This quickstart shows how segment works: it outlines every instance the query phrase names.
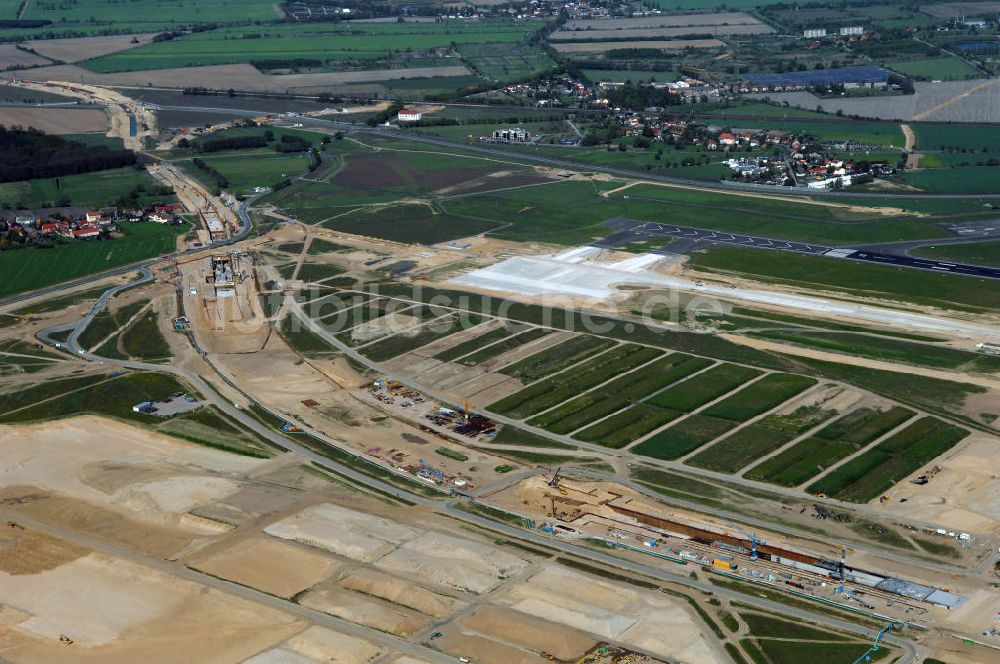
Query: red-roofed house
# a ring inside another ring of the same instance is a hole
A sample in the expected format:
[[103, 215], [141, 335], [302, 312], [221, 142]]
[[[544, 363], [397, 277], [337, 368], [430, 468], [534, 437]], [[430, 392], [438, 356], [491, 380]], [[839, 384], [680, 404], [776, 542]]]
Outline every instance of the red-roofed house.
[[58, 231], [58, 225], [55, 223], [43, 223], [40, 228], [40, 232], [45, 235], [49, 235], [54, 234]]
[[100, 231], [95, 228], [81, 228], [73, 231], [73, 237], [80, 240], [96, 238], [100, 236]]
[[736, 144], [736, 139], [733, 133], [727, 132], [723, 132], [719, 134], [719, 144], [725, 146], [731, 146]]

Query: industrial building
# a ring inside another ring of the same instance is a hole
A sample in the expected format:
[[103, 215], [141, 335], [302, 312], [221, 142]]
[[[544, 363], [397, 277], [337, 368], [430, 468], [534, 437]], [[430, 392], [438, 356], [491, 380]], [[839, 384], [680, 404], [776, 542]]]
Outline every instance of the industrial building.
[[860, 36], [864, 34], [864, 28], [861, 26], [849, 26], [845, 27], [840, 27], [839, 32], [840, 36]]
[[826, 37], [827, 33], [826, 29], [806, 29], [803, 36], [806, 38], [821, 38]]

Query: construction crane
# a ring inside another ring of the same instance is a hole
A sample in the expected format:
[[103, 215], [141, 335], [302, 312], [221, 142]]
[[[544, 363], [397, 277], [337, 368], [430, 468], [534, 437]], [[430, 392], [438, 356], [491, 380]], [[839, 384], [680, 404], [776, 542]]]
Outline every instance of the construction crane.
[[559, 487], [560, 475], [561, 467], [558, 467], [555, 472], [552, 478], [548, 483], [548, 486], [553, 487]]
[[755, 532], [748, 532], [736, 524], [728, 520], [724, 520], [735, 530], [745, 536], [750, 537], [750, 561], [758, 561], [757, 544], [765, 545], [767, 541], [761, 540], [758, 542]]
[[887, 632], [894, 631], [900, 631], [904, 624], [891, 622], [885, 625], [876, 635], [872, 644], [867, 651], [855, 660], [852, 664], [860, 664], [872, 661], [872, 655], [878, 652], [881, 641]]

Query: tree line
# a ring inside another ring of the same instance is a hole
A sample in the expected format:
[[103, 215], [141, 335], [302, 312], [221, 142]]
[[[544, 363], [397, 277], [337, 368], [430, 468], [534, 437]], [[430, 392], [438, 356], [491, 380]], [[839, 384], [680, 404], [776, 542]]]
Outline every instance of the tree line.
[[134, 165], [137, 160], [133, 152], [123, 149], [112, 149], [106, 146], [91, 146], [46, 134], [34, 128], [23, 129], [17, 126], [10, 128], [0, 125], [0, 182], [56, 177], [86, 173]]

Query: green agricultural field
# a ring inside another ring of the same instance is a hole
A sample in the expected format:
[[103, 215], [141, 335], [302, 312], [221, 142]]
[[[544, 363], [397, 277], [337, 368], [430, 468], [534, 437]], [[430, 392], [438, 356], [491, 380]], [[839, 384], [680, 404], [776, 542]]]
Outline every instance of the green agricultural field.
[[297, 278], [305, 282], [319, 282], [340, 275], [344, 273], [344, 269], [337, 266], [324, 263], [317, 263], [305, 262], [300, 265], [297, 275]]
[[27, 2], [21, 19], [47, 19], [57, 23], [122, 23], [137, 24], [152, 22], [158, 25], [168, 23], [188, 24], [193, 23], [233, 23], [247, 21], [272, 21], [278, 18], [274, 4], [265, 0], [199, 0], [195, 2], [186, 2], [182, 0], [145, 0], [141, 2], [122, 3], [118, 0], [75, 0], [69, 3]]
[[[620, 216], [800, 241], [839, 245], [850, 243], [859, 244], [940, 237], [945, 233], [933, 220], [907, 216], [894, 218], [874, 215], [866, 218], [851, 210], [796, 202], [776, 201], [722, 193], [694, 191], [650, 185], [630, 187], [627, 200], [622, 193], [606, 199], [592, 182], [561, 182], [550, 185], [483, 194], [447, 200], [449, 214], [497, 221], [509, 225], [491, 234], [499, 238], [520, 241], [542, 240], [564, 244], [581, 244], [608, 233], [600, 224], [613, 217]], [[769, 262], [773, 263], [773, 254], [767, 253]], [[829, 223], [833, 221], [848, 221], [852, 223]]]
[[694, 414], [687, 417], [676, 424], [652, 436], [632, 449], [635, 453], [660, 459], [671, 460], [679, 458], [721, 436], [737, 426], [737, 422], [698, 414]]
[[834, 411], [825, 411], [819, 408], [801, 407], [790, 415], [770, 415], [749, 425], [700, 452], [686, 462], [691, 465], [722, 472], [733, 473], [781, 447], [834, 415]]
[[381, 362], [418, 348], [478, 324], [482, 322], [482, 318], [471, 314], [464, 317], [457, 314], [452, 314], [442, 319], [434, 320], [417, 329], [390, 336], [363, 347], [360, 351], [364, 356], [375, 362]]
[[602, 81], [623, 82], [629, 81], [636, 82], [645, 82], [649, 81], [658, 82], [672, 82], [677, 80], [684, 75], [679, 72], [656, 72], [633, 70], [595, 69], [583, 69], [582, 71], [585, 76], [593, 82], [597, 83]]
[[323, 222], [323, 227], [341, 232], [398, 242], [429, 245], [481, 234], [497, 228], [499, 224], [442, 213], [426, 205], [412, 204], [403, 204], [373, 208], [363, 208]]
[[542, 48], [538, 46], [507, 42], [503, 43], [469, 43], [461, 44], [458, 49], [459, 53], [470, 68], [501, 83], [515, 82], [528, 79], [537, 74], [555, 68], [556, 64]]
[[[219, 155], [199, 156], [206, 164], [220, 172], [229, 183], [227, 190], [237, 196], [248, 195], [254, 187], [272, 187], [285, 179], [298, 176], [305, 172], [310, 163], [305, 153], [278, 154], [271, 152], [262, 153], [255, 151]], [[185, 172], [195, 177], [211, 189], [215, 186], [215, 181], [206, 173], [189, 162], [181, 162]]]
[[835, 469], [808, 487], [810, 493], [823, 493], [839, 499], [860, 503], [867, 502], [881, 495], [894, 485], [955, 445], [968, 435], [968, 431], [932, 417], [923, 417], [866, 452]]
[[996, 305], [996, 285], [992, 280], [969, 278], [957, 279], [953, 276], [888, 266], [863, 264], [828, 258], [788, 254], [781, 254], [781, 260], [776, 260], [773, 252], [757, 249], [717, 246], [691, 254], [691, 266], [715, 272], [748, 274], [765, 281], [825, 290], [837, 290], [843, 293], [887, 298], [955, 309], [994, 309]]
[[1000, 127], [993, 125], [978, 125], [964, 124], [958, 125], [946, 123], [928, 123], [919, 122], [911, 124], [916, 136], [916, 150], [967, 150], [963, 154], [972, 161], [985, 148], [990, 152], [1000, 152]]
[[566, 372], [536, 383], [512, 395], [490, 405], [490, 410], [510, 417], [523, 418], [534, 414], [568, 400], [582, 392], [654, 359], [661, 351], [632, 344], [623, 344]]
[[225, 64], [276, 61], [283, 62], [300, 59], [338, 68], [351, 63], [378, 61], [397, 51], [447, 48], [452, 44], [517, 43], [541, 27], [542, 23], [495, 20], [481, 23], [446, 21], [439, 23], [357, 23], [353, 22], [240, 26], [192, 34], [172, 40], [152, 44], [88, 61], [85, 66], [93, 71], [102, 73]]
[[745, 477], [789, 487], [800, 485], [907, 421], [914, 414], [910, 410], [897, 406], [882, 412], [869, 408], [860, 408], [839, 418], [812, 436], [798, 443], [747, 472]]
[[731, 420], [737, 422], [743, 422], [772, 409], [816, 384], [816, 379], [794, 374], [771, 374], [706, 409], [703, 414], [707, 416]]
[[36, 289], [128, 264], [175, 250], [177, 235], [188, 230], [188, 226], [168, 226], [152, 223], [126, 224], [122, 229], [122, 237], [111, 240], [98, 241], [94, 240], [69, 242], [49, 249], [21, 249], [0, 252], [0, 274], [4, 277], [0, 292], [0, 296]]
[[931, 247], [921, 247], [911, 251], [911, 255], [953, 262], [974, 264], [993, 267], [1000, 267], [1000, 241], [995, 240], [972, 243], [952, 245], [942, 245]]
[[530, 382], [555, 373], [611, 347], [616, 344], [613, 341], [587, 335], [579, 335], [501, 369], [501, 373], [518, 378], [524, 382]]
[[970, 166], [965, 167], [934, 169], [928, 169], [906, 172], [899, 176], [902, 181], [927, 193], [952, 194], [956, 193], [971, 194], [987, 194], [996, 193], [996, 183], [1000, 175], [1000, 167], [992, 166]]
[[468, 366], [475, 366], [500, 355], [551, 333], [553, 331], [543, 328], [533, 328], [507, 338], [466, 356], [461, 359], [458, 363]]
[[161, 186], [145, 170], [127, 167], [90, 173], [52, 178], [0, 183], [0, 200], [10, 203], [13, 207], [31, 209], [61, 205], [100, 207], [113, 204], [135, 192], [135, 199], [137, 206], [159, 201], [166, 203], [175, 201], [173, 193], [161, 193]]
[[892, 362], [965, 371], [982, 371], [993, 372], [1000, 371], [1000, 358], [985, 356], [981, 354], [952, 348], [852, 333], [826, 332], [806, 330], [798, 331], [777, 331], [751, 332], [748, 336], [768, 339], [785, 341], [804, 346], [815, 347], [851, 355]]
[[910, 60], [890, 61], [884, 64], [895, 71], [918, 79], [931, 80], [962, 80], [972, 78], [981, 78], [983, 74], [959, 58], [945, 55], [941, 57]]
[[634, 405], [591, 426], [575, 435], [578, 439], [600, 444], [612, 448], [621, 448], [677, 418], [684, 413], [672, 411], [642, 403]]
[[738, 365], [720, 364], [680, 384], [663, 391], [649, 398], [647, 402], [664, 408], [690, 412], [734, 389], [746, 382], [760, 375], [759, 371]]

